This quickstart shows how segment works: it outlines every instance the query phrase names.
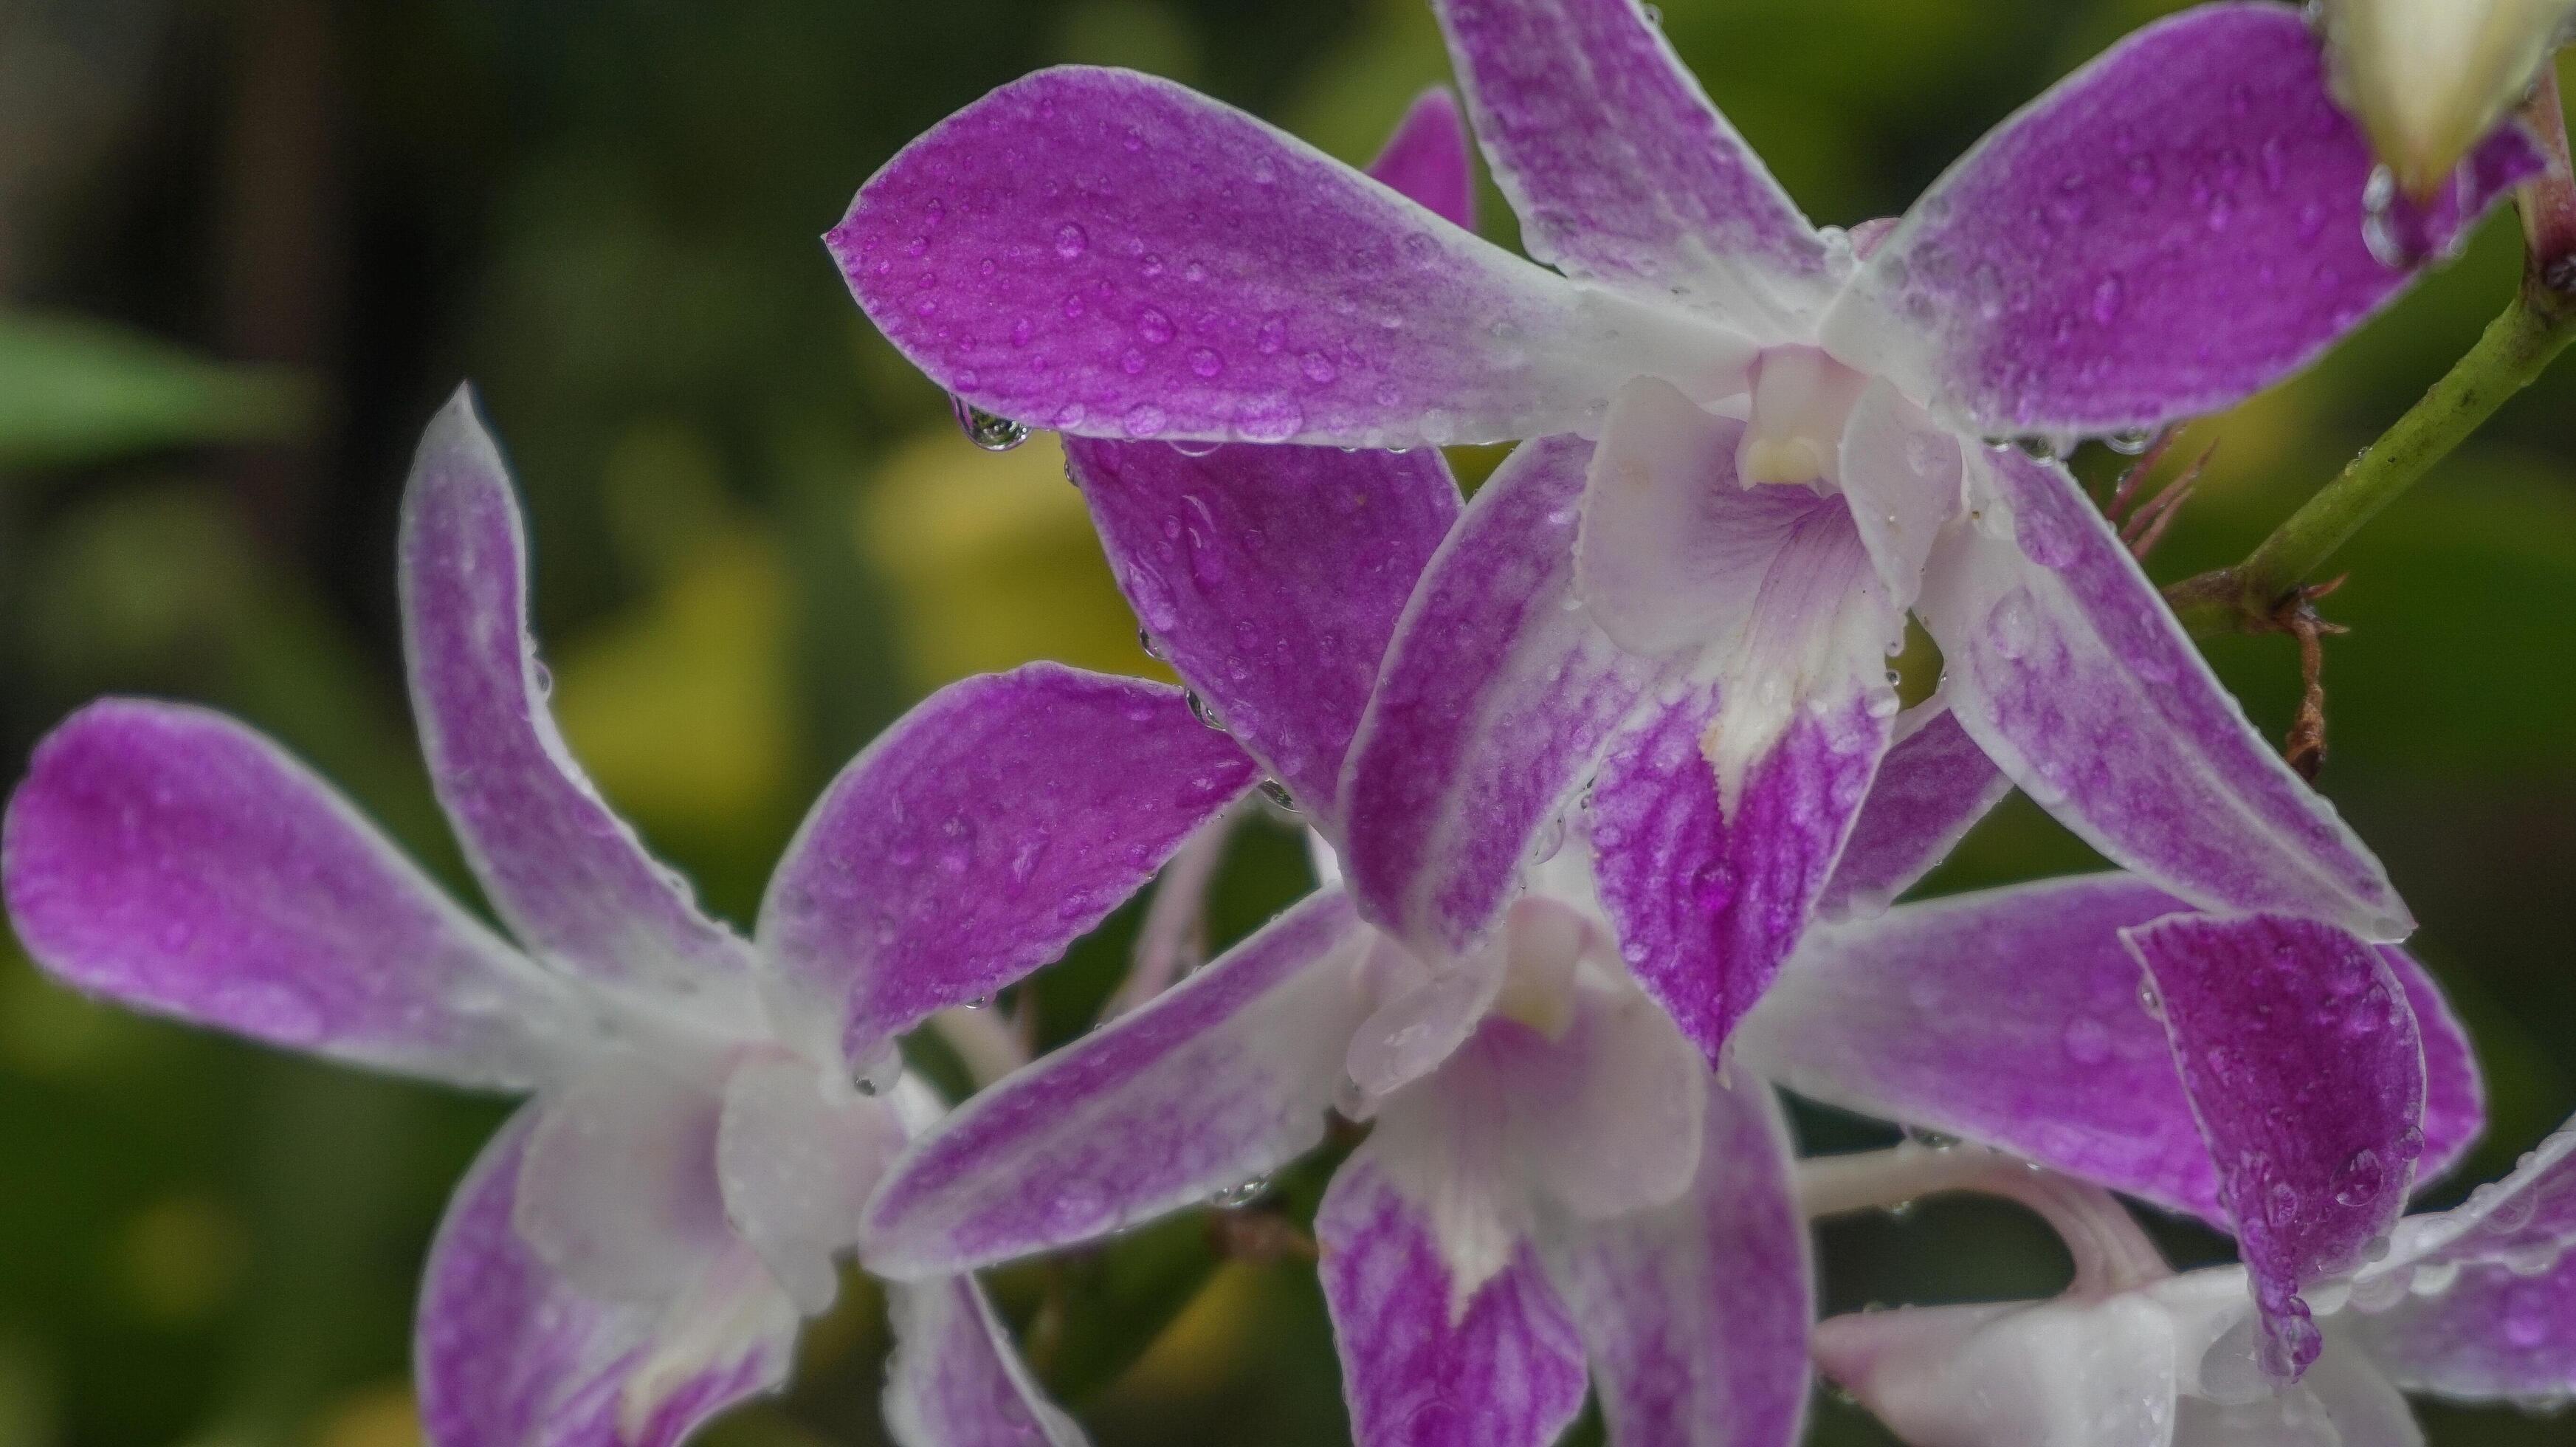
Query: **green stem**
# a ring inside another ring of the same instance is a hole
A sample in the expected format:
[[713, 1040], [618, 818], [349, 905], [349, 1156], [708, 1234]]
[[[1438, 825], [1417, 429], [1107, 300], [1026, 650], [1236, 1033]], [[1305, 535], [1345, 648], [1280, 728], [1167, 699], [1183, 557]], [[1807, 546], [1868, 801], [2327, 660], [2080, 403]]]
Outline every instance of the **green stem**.
[[2168, 597], [2187, 629], [2199, 636], [2231, 630], [2267, 631], [2278, 608], [2362, 527], [2453, 450], [2576, 338], [2576, 309], [2537, 308], [2526, 293], [2491, 324], [2477, 344], [2378, 440], [2285, 521], [2242, 563], [2185, 580], [2168, 589]]
[[2544, 76], [2527, 109], [2528, 128], [2542, 140], [2548, 166], [2518, 196], [2527, 238], [2526, 273], [2514, 301], [2473, 347], [2406, 413], [2237, 565], [2201, 574], [2167, 588], [2166, 596], [2187, 629], [2198, 637], [2229, 631], [2275, 631], [2280, 609], [2320, 572], [2337, 550], [2541, 373], [2576, 337], [2576, 171], [2571, 171], [2561, 105], [2554, 78]]

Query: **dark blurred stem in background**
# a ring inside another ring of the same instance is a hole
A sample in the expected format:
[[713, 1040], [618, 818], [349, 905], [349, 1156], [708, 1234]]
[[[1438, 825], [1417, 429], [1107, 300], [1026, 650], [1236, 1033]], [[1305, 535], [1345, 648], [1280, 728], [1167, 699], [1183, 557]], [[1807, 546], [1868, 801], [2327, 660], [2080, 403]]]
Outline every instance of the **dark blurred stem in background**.
[[[327, 387], [340, 348], [344, 270], [340, 70], [331, 0], [238, 0], [231, 8], [232, 77], [216, 255], [220, 346], [238, 359], [287, 365]], [[315, 495], [334, 443], [327, 420], [339, 415], [331, 397], [315, 397], [309, 415], [316, 424], [291, 442], [243, 451], [232, 464], [243, 511], [266, 545], [283, 557], [304, 548]]]
[[2243, 563], [2186, 579], [2166, 591], [2182, 622], [2195, 634], [2281, 631], [2283, 613], [2341, 546], [2539, 375], [2576, 337], [2576, 172], [2571, 171], [2566, 125], [2554, 72], [2545, 67], [2523, 117], [2549, 154], [2549, 169], [2517, 195], [2527, 242], [2525, 275], [2512, 303], [2473, 347], [2410, 409], [2266, 539]]

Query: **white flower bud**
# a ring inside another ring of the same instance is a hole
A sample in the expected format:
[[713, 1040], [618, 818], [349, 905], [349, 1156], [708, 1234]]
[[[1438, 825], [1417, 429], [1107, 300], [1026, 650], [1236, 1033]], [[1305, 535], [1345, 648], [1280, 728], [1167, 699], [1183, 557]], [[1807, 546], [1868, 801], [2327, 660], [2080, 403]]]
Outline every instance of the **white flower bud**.
[[2459, 162], [2522, 98], [2576, 15], [2576, 0], [2322, 0], [2326, 35], [2338, 93], [2366, 128], [2381, 158], [2411, 195], [2430, 196]]

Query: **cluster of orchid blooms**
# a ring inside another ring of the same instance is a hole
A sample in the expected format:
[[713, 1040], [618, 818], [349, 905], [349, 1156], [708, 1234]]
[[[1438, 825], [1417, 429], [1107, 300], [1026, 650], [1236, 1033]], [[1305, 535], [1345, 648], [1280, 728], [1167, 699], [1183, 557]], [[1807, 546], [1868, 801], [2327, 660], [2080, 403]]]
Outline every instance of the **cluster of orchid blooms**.
[[[499, 452], [462, 394], [429, 428], [404, 505], [399, 557], [410, 686], [433, 783], [507, 940], [446, 897], [327, 785], [244, 725], [182, 704], [103, 700], [46, 739], [6, 816], [6, 900], [27, 950], [62, 980], [109, 999], [376, 1068], [533, 1095], [460, 1186], [431, 1255], [418, 1313], [417, 1390], [433, 1443], [659, 1447], [786, 1376], [799, 1323], [832, 1304], [845, 1256], [884, 1281], [897, 1336], [884, 1412], [911, 1447], [1080, 1442], [1036, 1385], [973, 1273], [1241, 1193], [1325, 1142], [1330, 1117], [1366, 1127], [1313, 1221], [1357, 1442], [1543, 1447], [1594, 1398], [1618, 1447], [1781, 1447], [1799, 1440], [1816, 1368], [1921, 1447], [2420, 1443], [2402, 1392], [2547, 1404], [2576, 1387], [2576, 1133], [2558, 1134], [2456, 1210], [2402, 1214], [2483, 1126], [2469, 1042], [2404, 941], [2412, 920], [2372, 854], [2253, 730], [2056, 452], [2223, 407], [2302, 366], [2379, 307], [2543, 158], [2522, 130], [2498, 129], [2428, 191], [2390, 194], [2298, 11], [2270, 3], [2207, 4], [2134, 34], [1996, 129], [1899, 221], [1810, 226], [1629, 0], [1439, 0], [1466, 104], [1428, 94], [1365, 175], [1180, 86], [1115, 70], [1057, 68], [1006, 86], [936, 127], [870, 180], [828, 242], [860, 304], [992, 444], [1056, 428], [1120, 585], [1184, 690], [1041, 664], [941, 690], [850, 763], [795, 834], [747, 938], [706, 914], [593, 791], [553, 726], [528, 624], [526, 538]], [[1186, 848], [1202, 855], [1260, 787], [1311, 831], [1315, 892], [1176, 984], [1149, 969], [1100, 1029], [1031, 1063], [957, 1013], [1051, 962]], [[2063, 1235], [2076, 1274], [2056, 1299], [1816, 1318], [1810, 1220], [1956, 1189], [2020, 1200]], [[2119, 865], [2117, 872], [1891, 905], [2015, 786]], [[1955, 1143], [1798, 1160], [1778, 1091], [1916, 1127]], [[954, 1104], [902, 1069], [902, 1037], [951, 1028], [1001, 1077]], [[2240, 1265], [2174, 1273], [2117, 1196], [2232, 1233]], [[1470, 122], [1532, 259], [1473, 233]], [[1904, 708], [1887, 664], [1912, 616], [1943, 653], [1938, 692]], [[1519, 446], [1465, 504], [1438, 446], [1510, 441]]]

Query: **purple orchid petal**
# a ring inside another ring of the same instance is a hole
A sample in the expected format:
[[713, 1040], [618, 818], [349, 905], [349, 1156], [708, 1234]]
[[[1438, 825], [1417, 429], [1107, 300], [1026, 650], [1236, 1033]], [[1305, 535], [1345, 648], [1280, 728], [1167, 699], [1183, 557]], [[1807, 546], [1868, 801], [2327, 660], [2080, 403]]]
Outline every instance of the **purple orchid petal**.
[[2441, 1290], [2424, 1294], [2406, 1293], [2383, 1311], [2348, 1311], [2334, 1320], [2335, 1338], [2356, 1343], [2399, 1387], [2458, 1399], [2515, 1401], [2538, 1407], [2562, 1406], [2576, 1390], [2576, 1254], [2565, 1254], [2535, 1273], [2499, 1263], [2467, 1265]]
[[1064, 432], [1113, 438], [1393, 446], [1515, 439], [1577, 429], [1598, 414], [1616, 383], [1643, 368], [1682, 377], [1723, 372], [1750, 354], [1742, 340], [1709, 324], [1576, 284], [1519, 260], [1270, 126], [1170, 83], [1131, 73], [1063, 67], [1008, 84], [929, 131], [870, 179], [827, 241], [860, 305], [904, 353], [945, 388], [980, 409]]
[[1426, 572], [1399, 626], [1353, 749], [1343, 785], [1352, 888], [1365, 916], [1436, 952], [1461, 952], [1492, 927], [1573, 791], [1645, 693], [1656, 669], [1615, 646], [1577, 605], [1574, 593], [1574, 538], [1591, 446], [1577, 438], [1548, 438], [1518, 448], [1475, 497]]
[[1817, 914], [1828, 918], [1877, 915], [1945, 858], [1970, 829], [2010, 792], [2011, 782], [1960, 725], [1944, 699], [1936, 698], [1897, 716], [1891, 746], [1881, 762], [1841, 856], [1816, 903]]
[[1807, 1338], [1815, 1307], [1807, 1231], [1793, 1196], [1791, 1146], [1785, 1122], [1768, 1086], [1748, 1082], [1741, 1091], [1710, 1084], [1697, 1176], [1688, 1194], [1661, 1208], [1602, 1221], [1571, 1223], [1550, 1232], [1542, 1245], [1552, 1279], [1569, 1304], [1586, 1346], [1612, 1447], [1788, 1447], [1799, 1439], [1809, 1387]]
[[1335, 1176], [1316, 1215], [1322, 1281], [1340, 1352], [1354, 1441], [1361, 1447], [1545, 1447], [1578, 1415], [1586, 1392], [1585, 1358], [1574, 1322], [1548, 1283], [1532, 1246], [1521, 1240], [1500, 1270], [1462, 1292], [1428, 1213], [1380, 1166], [1375, 1142], [1363, 1145]]
[[916, 1284], [889, 1284], [887, 1296], [896, 1348], [888, 1366], [884, 1411], [890, 1435], [901, 1447], [1078, 1447], [1088, 1440], [1078, 1426], [1042, 1394], [1018, 1354], [1008, 1330], [973, 1279], [961, 1276]]
[[1822, 302], [1837, 281], [1824, 242], [1704, 92], [1636, 0], [1440, 0], [1437, 9], [1485, 151], [1521, 222], [1523, 243], [1533, 257], [1574, 275], [1625, 286], [1666, 305], [1674, 297], [1740, 326], [1760, 316], [1769, 332], [1785, 332], [1787, 319]]
[[757, 934], [797, 1004], [839, 1029], [826, 1043], [864, 1066], [896, 1035], [943, 1008], [981, 998], [1043, 966], [1143, 885], [1190, 834], [1253, 786], [1254, 766], [1223, 736], [1197, 723], [1172, 687], [1035, 664], [949, 686], [907, 714], [845, 768], [810, 813], [770, 882]]
[[1980, 509], [2011, 519], [2012, 542], [1978, 528], [1957, 528], [1936, 552], [1918, 612], [1948, 661], [1947, 694], [1961, 724], [2026, 792], [2105, 855], [2202, 907], [2236, 910], [2278, 909], [2328, 920], [2372, 940], [2403, 939], [2413, 924], [2375, 857], [2255, 731], [2177, 624], [2154, 588], [2068, 473], [2007, 450], [1977, 449], [1970, 467], [1993, 490]]
[[[2165, 1029], [2139, 1003], [2144, 976], [2118, 935], [2187, 907], [2132, 876], [2106, 874], [2041, 882], [1897, 907], [1879, 917], [1814, 928], [1738, 1035], [1738, 1059], [1756, 1071], [1820, 1102], [1991, 1145], [2081, 1179], [2223, 1223], [2218, 1174], [2176, 1067]], [[2482, 1125], [2476, 1072], [2468, 1047], [2429, 976], [2402, 950], [2378, 951], [2417, 1009], [2431, 1095], [2456, 1105], [2424, 1117], [2424, 1164], [2447, 1166], [2467, 1150]]]
[[[2528, 1272], [2545, 1268], [2576, 1243], [2576, 1121], [2569, 1122], [2521, 1160], [2509, 1178], [2477, 1188], [2465, 1203], [2448, 1211], [2407, 1218], [2395, 1232], [2389, 1257], [2365, 1276], [2431, 1273], [2426, 1286], [2438, 1281], [2443, 1270], [2461, 1265], [2502, 1264]], [[2437, 1055], [2428, 1047], [2428, 1062]]]
[[2378, 951], [2332, 926], [2292, 916], [2259, 914], [2233, 918], [2181, 915], [2121, 932], [2152, 978], [2184, 1085], [2218, 1168], [2220, 1198], [2230, 1214], [2265, 1322], [2264, 1371], [2277, 1382], [2295, 1380], [2315, 1358], [2320, 1339], [2300, 1292], [2311, 1284], [2352, 1271], [2401, 1214], [2423, 1140], [2419, 1122], [2425, 1097], [2425, 1054], [2403, 989]]
[[1444, 87], [1432, 87], [1414, 101], [1368, 170], [1371, 176], [1445, 220], [1472, 233], [1476, 228], [1476, 199], [1473, 146], [1455, 96]]
[[1796, 714], [1728, 789], [1710, 774], [1703, 739], [1729, 725], [1715, 689], [1701, 687], [1651, 711], [1610, 749], [1592, 786], [1588, 811], [1599, 892], [1630, 970], [1714, 1063], [1737, 1023], [1759, 999], [1803, 933], [1857, 815], [1890, 734], [1890, 719], [1870, 695], [1819, 701]]
[[916, 1279], [1081, 1242], [1177, 1209], [1275, 1170], [1320, 1142], [1347, 1043], [1364, 1005], [1351, 985], [1349, 945], [1362, 937], [1347, 898], [1334, 891], [1311, 898], [1148, 1004], [975, 1096], [919, 1140], [894, 1166], [869, 1210], [863, 1254], [872, 1271]]
[[419, 1307], [414, 1368], [424, 1434], [433, 1447], [492, 1447], [496, 1444], [542, 1444], [546, 1447], [673, 1447], [702, 1423], [739, 1400], [777, 1388], [789, 1371], [797, 1315], [746, 1251], [723, 1256], [678, 1302], [645, 1304], [601, 1301], [578, 1291], [539, 1259], [512, 1224], [531, 1112], [523, 1112], [489, 1145], [454, 1197], [431, 1253]]
[[[2316, 38], [2288, 5], [2209, 4], [2139, 30], [2000, 126], [1937, 182], [1866, 265], [1825, 326], [1829, 347], [1891, 378], [1973, 433], [2102, 432], [2153, 425], [2225, 407], [2297, 370], [2408, 286], [2418, 267], [2382, 264], [2365, 238], [2373, 159], [2364, 133], [2332, 100]], [[2431, 215], [2405, 219], [2422, 256], [2443, 249], [2540, 159], [2528, 136], [2510, 130], [2486, 143]]]
[[791, 1055], [753, 1059], [736, 1068], [726, 1082], [712, 1156], [725, 1218], [807, 1316], [827, 1311], [838, 1292], [836, 1258], [854, 1246], [863, 1208], [884, 1170], [904, 1144], [905, 1133], [890, 1103], [861, 1097], [847, 1079]]
[[461, 910], [335, 791], [265, 737], [226, 717], [191, 707], [111, 698], [82, 709], [36, 747], [29, 777], [10, 801], [4, 837], [6, 897], [16, 932], [33, 959], [71, 986], [148, 1011], [238, 1032], [269, 1043], [464, 1084], [524, 1087], [544, 1080], [580, 1023], [558, 984]]
[[1338, 836], [1337, 784], [1384, 653], [1412, 588], [1459, 512], [1458, 491], [1437, 451], [1344, 453], [1332, 448], [1229, 446], [1198, 457], [1171, 446], [1068, 440], [1066, 452], [1120, 584], [1160, 652], [1321, 829]]
[[753, 958], [742, 940], [698, 910], [684, 881], [648, 856], [631, 828], [612, 812], [569, 754], [545, 701], [548, 684], [529, 633], [527, 552], [520, 512], [496, 444], [477, 417], [471, 393], [461, 389], [426, 431], [403, 503], [400, 560], [406, 655], [420, 736], [437, 793], [496, 912], [535, 954], [596, 977], [687, 996], [747, 975]]

